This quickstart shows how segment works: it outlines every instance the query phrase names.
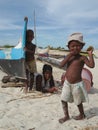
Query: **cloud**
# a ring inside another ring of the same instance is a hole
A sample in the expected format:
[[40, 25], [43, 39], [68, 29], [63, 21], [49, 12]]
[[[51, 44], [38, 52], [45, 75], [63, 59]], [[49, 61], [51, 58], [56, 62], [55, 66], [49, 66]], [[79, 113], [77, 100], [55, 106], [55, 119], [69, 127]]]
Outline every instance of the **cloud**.
[[18, 30], [22, 29], [22, 26], [21, 26], [17, 24], [12, 23], [12, 21], [7, 20], [3, 19], [2, 22], [0, 19], [0, 30], [17, 30], [18, 28]]
[[[45, 43], [48, 41], [52, 42], [51, 40], [55, 41], [57, 40], [53, 40], [57, 38], [60, 44], [64, 42], [66, 39], [64, 38], [71, 33], [78, 31], [83, 32], [87, 37], [90, 35], [90, 39], [97, 39], [98, 31], [97, 27], [98, 25], [98, 1], [90, 0], [64, 0], [24, 0], [17, 0], [13, 2], [13, 0], [2, 0], [4, 1], [0, 1], [0, 17], [1, 15], [0, 22], [0, 33], [5, 33], [1, 35], [5, 35], [9, 34], [11, 40], [11, 36], [13, 33], [13, 37], [16, 37], [16, 31], [19, 35], [24, 25], [24, 17], [27, 16], [28, 16], [29, 21], [28, 22], [28, 28], [34, 28], [34, 11], [35, 9], [36, 19], [36, 23], [37, 35], [41, 35], [42, 37], [38, 36], [39, 39], [37, 40], [41, 40], [40, 42], [44, 41]], [[96, 34], [93, 37], [91, 36], [92, 34]], [[44, 37], [45, 35], [47, 38]]]

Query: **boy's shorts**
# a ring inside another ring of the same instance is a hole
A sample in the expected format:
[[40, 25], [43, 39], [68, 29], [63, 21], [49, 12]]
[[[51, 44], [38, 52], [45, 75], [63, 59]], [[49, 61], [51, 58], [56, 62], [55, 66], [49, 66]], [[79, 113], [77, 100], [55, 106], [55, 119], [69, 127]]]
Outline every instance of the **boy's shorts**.
[[26, 68], [28, 71], [32, 73], [36, 73], [37, 72], [36, 61], [35, 60], [31, 60], [33, 61], [26, 62]]
[[83, 102], [88, 101], [88, 95], [86, 91], [85, 86], [83, 81], [79, 82], [80, 83], [70, 84], [66, 79], [63, 85], [61, 97], [62, 102], [63, 101], [72, 103], [73, 102], [77, 105], [78, 105]]

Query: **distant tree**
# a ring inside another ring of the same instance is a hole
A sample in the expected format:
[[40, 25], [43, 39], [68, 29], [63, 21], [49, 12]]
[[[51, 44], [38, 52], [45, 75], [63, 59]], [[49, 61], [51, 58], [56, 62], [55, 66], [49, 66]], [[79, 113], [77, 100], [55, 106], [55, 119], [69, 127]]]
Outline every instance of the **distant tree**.
[[[64, 48], [59, 46], [60, 47], [55, 47], [48, 45], [49, 49], [54, 50], [62, 50], [60, 51], [64, 50]], [[43, 47], [39, 47], [39, 48], [43, 48]], [[48, 48], [46, 47], [44, 47], [44, 48]]]
[[15, 46], [10, 45], [6, 44], [8, 45], [5, 45], [2, 47], [7, 48], [11, 48]]

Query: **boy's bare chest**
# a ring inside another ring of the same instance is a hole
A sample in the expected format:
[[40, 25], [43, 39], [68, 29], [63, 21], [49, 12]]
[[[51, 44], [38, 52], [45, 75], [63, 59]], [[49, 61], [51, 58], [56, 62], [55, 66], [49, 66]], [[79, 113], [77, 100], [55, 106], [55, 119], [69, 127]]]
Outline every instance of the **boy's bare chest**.
[[81, 65], [83, 65], [83, 61], [82, 61], [81, 57], [74, 57], [70, 59], [68, 63], [69, 66], [72, 65], [76, 66]]

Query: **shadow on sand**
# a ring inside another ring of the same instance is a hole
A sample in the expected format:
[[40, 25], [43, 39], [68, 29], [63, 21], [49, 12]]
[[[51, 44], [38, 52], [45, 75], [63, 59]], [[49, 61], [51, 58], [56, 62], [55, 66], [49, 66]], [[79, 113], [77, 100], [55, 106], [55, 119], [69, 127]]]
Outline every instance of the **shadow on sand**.
[[93, 87], [92, 87], [88, 93], [89, 94], [93, 94], [98, 93], [98, 89]]
[[98, 107], [94, 107], [92, 108], [91, 108], [86, 111], [85, 111], [87, 119], [89, 119], [95, 116], [98, 116]]

